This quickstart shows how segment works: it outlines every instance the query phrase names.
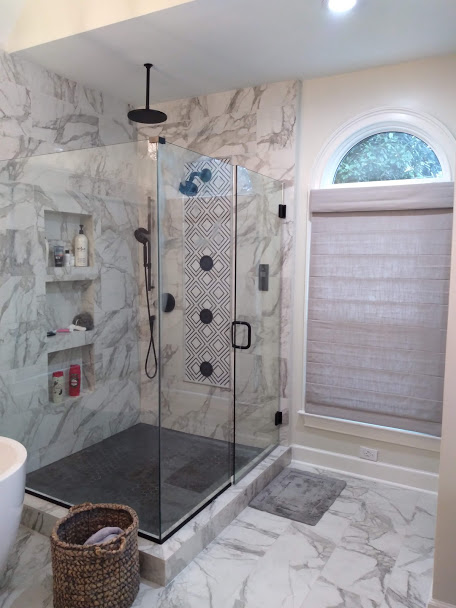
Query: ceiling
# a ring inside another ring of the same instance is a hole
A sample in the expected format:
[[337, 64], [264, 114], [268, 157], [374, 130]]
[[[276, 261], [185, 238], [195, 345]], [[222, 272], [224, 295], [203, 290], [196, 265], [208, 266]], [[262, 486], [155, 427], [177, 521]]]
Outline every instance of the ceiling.
[[323, 0], [196, 0], [188, 3], [31, 48], [17, 53], [53, 71], [136, 105], [144, 105], [145, 79], [144, 61], [150, 61], [156, 66], [151, 74], [151, 100], [155, 102], [188, 97], [286, 79], [303, 79], [334, 74], [456, 51], [456, 0], [360, 0], [353, 11], [343, 14], [332, 14], [326, 8]]

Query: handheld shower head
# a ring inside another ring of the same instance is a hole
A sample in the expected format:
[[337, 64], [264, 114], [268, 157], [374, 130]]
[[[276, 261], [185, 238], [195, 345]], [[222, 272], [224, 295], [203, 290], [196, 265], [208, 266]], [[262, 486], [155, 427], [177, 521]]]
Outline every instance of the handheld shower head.
[[140, 227], [134, 231], [135, 238], [139, 243], [143, 245], [143, 261], [144, 267], [147, 271], [146, 276], [146, 288], [149, 292], [152, 288], [151, 277], [151, 263], [150, 242], [149, 237], [150, 233], [147, 229]]
[[198, 172], [192, 172], [189, 177], [185, 182], [181, 182], [179, 186], [179, 191], [186, 196], [192, 196], [196, 195], [198, 191], [198, 187], [193, 181], [197, 176], [204, 184], [210, 181], [212, 177], [212, 173], [210, 169], [205, 168]]
[[139, 228], [134, 231], [134, 235], [137, 241], [146, 247], [149, 243], [149, 232], [147, 229], [143, 228]]

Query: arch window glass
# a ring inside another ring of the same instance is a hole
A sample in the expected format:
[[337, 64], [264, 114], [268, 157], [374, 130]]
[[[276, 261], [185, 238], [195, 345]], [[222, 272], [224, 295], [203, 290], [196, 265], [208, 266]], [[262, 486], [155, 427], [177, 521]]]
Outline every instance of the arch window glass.
[[434, 151], [421, 139], [408, 133], [396, 131], [388, 131], [374, 134], [362, 140], [353, 146], [344, 156], [338, 166], [333, 179], [333, 184], [396, 180], [421, 179], [438, 178], [442, 176], [442, 167]]

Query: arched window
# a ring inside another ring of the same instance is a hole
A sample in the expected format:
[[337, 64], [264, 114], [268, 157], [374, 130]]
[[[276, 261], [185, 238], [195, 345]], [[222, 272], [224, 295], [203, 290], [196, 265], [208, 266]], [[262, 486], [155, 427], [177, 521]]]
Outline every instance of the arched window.
[[441, 178], [442, 174], [442, 167], [434, 151], [422, 139], [405, 132], [390, 131], [377, 133], [363, 139], [354, 145], [345, 155], [338, 166], [333, 179], [334, 184], [397, 180]]
[[331, 188], [380, 184], [386, 185], [407, 180], [407, 184], [428, 181], [452, 181], [456, 159], [455, 139], [445, 126], [433, 117], [407, 109], [379, 108], [355, 117], [340, 126], [326, 142], [317, 157], [312, 171], [311, 188]]

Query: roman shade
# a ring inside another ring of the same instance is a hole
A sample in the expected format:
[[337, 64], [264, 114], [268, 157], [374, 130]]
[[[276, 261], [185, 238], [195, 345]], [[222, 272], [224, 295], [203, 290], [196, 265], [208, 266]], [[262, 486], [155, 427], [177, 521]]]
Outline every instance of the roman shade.
[[440, 435], [442, 404], [452, 225], [453, 183], [327, 189], [311, 191], [311, 234], [305, 412], [435, 435]]

